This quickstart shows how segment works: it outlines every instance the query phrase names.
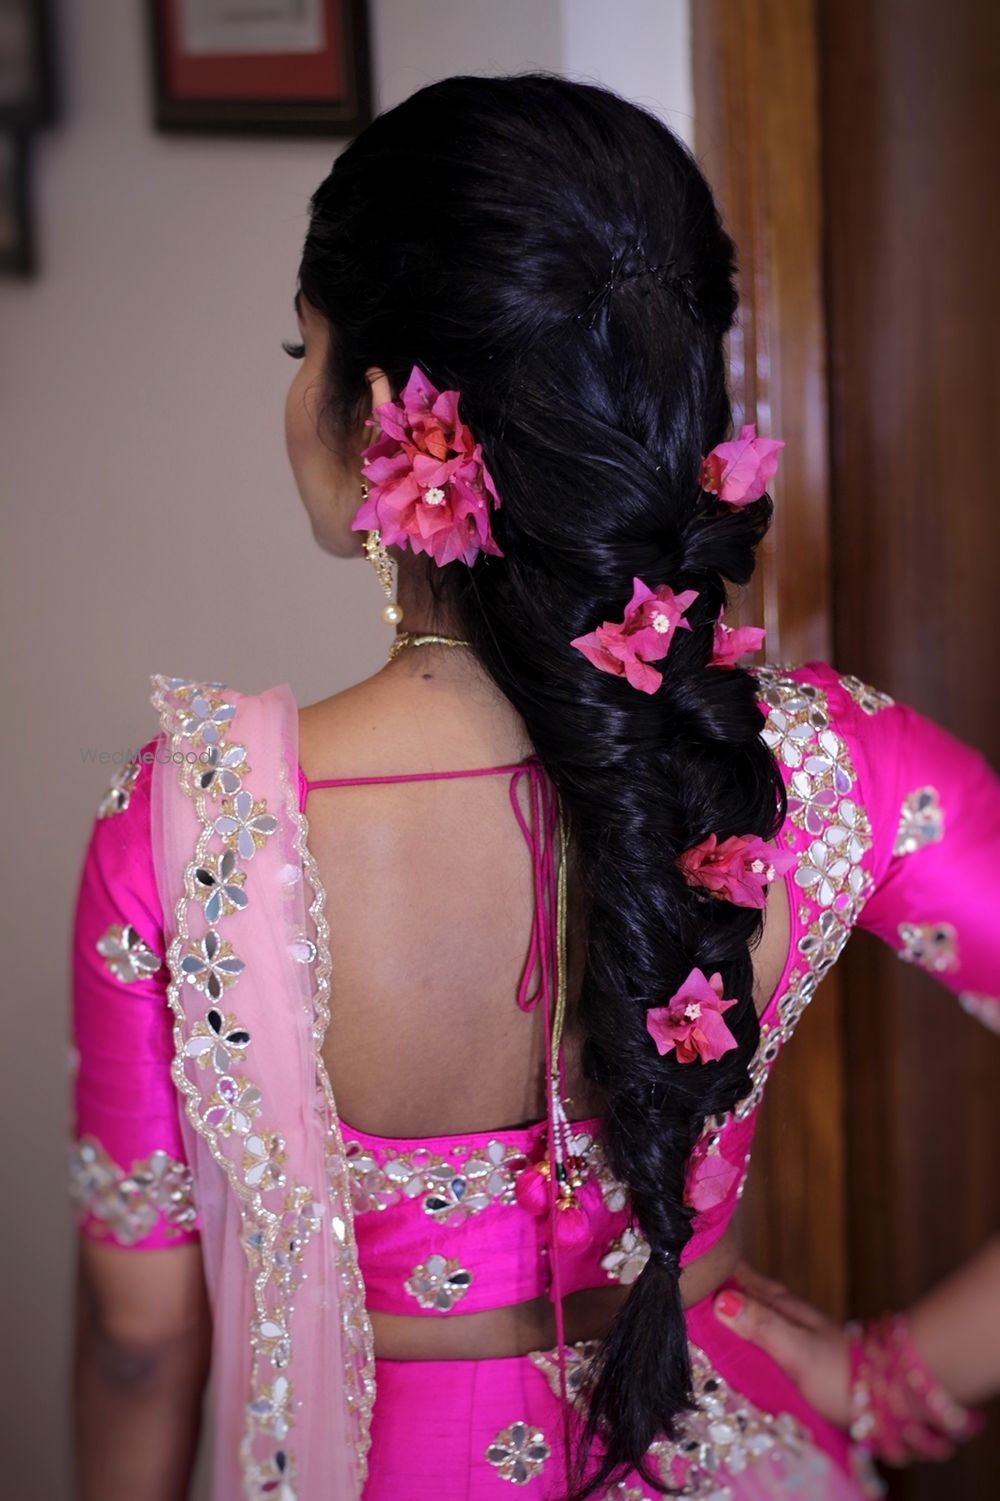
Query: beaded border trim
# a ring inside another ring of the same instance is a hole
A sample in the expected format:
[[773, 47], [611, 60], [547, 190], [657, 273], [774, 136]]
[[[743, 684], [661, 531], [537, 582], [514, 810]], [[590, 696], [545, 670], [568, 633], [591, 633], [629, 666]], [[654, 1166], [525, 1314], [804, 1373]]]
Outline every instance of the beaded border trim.
[[[237, 705], [226, 700], [221, 683], [201, 683], [155, 674], [152, 700], [178, 766], [180, 787], [192, 799], [201, 828], [174, 912], [176, 931], [166, 954], [171, 977], [166, 996], [174, 1016], [173, 1081], [184, 1101], [187, 1117], [225, 1173], [240, 1203], [244, 1248], [255, 1274], [250, 1328], [251, 1376], [240, 1451], [247, 1497], [265, 1498], [279, 1488], [288, 1501], [296, 1501], [294, 1449], [287, 1443], [296, 1398], [284, 1371], [290, 1361], [292, 1296], [302, 1277], [301, 1263], [312, 1238], [321, 1227], [320, 1207], [307, 1185], [288, 1183], [282, 1167], [284, 1143], [278, 1132], [254, 1126], [262, 1105], [259, 1089], [232, 1064], [217, 1078], [206, 1067], [204, 1084], [191, 1078], [186, 1065], [193, 1030], [181, 999], [182, 987], [194, 973], [213, 1005], [237, 981], [244, 965], [219, 936], [216, 925], [235, 913], [223, 909], [199, 941], [191, 938], [187, 913], [206, 895], [197, 874], [211, 868], [208, 847], [214, 836], [239, 853], [243, 834], [258, 847], [280, 827], [263, 800], [254, 800], [242, 783], [247, 771], [244, 748], [228, 744], [225, 737]], [[330, 1171], [330, 1193], [339, 1211], [330, 1229], [337, 1243], [337, 1269], [347, 1292], [351, 1315], [342, 1321], [345, 1371], [361, 1368], [360, 1390], [348, 1396], [356, 1420], [359, 1481], [364, 1483], [374, 1389], [372, 1338], [364, 1306], [346, 1175]], [[319, 1051], [328, 1019], [329, 968], [328, 927], [322, 914], [325, 896], [305, 844], [306, 823], [290, 793], [286, 768], [282, 764], [282, 793], [295, 830], [295, 843], [314, 893], [308, 910], [316, 926], [317, 941], [304, 940], [306, 958], [317, 963], [311, 1020], [318, 1079], [329, 1107], [335, 1138], [326, 1160], [343, 1158], [329, 1082]], [[208, 750], [215, 766], [225, 760], [229, 781], [193, 769], [185, 759], [184, 747]], [[223, 819], [208, 808], [208, 799], [223, 794]], [[232, 827], [227, 838], [216, 826], [226, 819]]]

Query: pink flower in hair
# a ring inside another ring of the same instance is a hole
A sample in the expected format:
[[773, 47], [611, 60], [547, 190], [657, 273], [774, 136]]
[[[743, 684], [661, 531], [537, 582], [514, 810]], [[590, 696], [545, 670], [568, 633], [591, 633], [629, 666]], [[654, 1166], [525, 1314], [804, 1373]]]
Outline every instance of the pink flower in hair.
[[458, 417], [458, 391], [438, 392], [418, 367], [414, 366], [398, 401], [382, 404], [373, 411], [382, 429], [381, 436], [362, 453], [369, 494], [355, 516], [352, 530], [380, 530], [383, 543], [429, 554], [440, 567], [458, 559], [471, 566], [479, 552], [503, 556], [490, 531], [490, 506], [501, 504], [493, 481], [483, 461], [481, 444], [475, 442], [467, 425]]
[[713, 650], [708, 666], [713, 667], [733, 667], [743, 655], [749, 652], [759, 650], [763, 643], [766, 634], [763, 628], [755, 627], [743, 627], [729, 628], [723, 622], [724, 612], [721, 611], [713, 630]]
[[662, 1057], [673, 1050], [678, 1063], [715, 1061], [738, 1044], [723, 1018], [722, 1013], [738, 1003], [735, 999], [723, 999], [723, 986], [720, 972], [707, 979], [700, 969], [694, 968], [665, 1006], [647, 1009], [646, 1028]]
[[623, 622], [605, 622], [594, 631], [574, 639], [570, 643], [601, 671], [625, 677], [631, 685], [651, 695], [662, 684], [662, 673], [648, 664], [666, 657], [678, 628], [691, 629], [689, 622], [681, 617], [698, 596], [698, 591], [689, 590], [676, 593], [666, 584], [652, 590], [638, 578], [633, 578], [633, 596], [626, 607]]
[[785, 446], [784, 441], [756, 437], [755, 423], [742, 426], [738, 440], [718, 444], [702, 459], [699, 480], [702, 489], [731, 505], [740, 506], [752, 503], [763, 495], [777, 468], [779, 451]]
[[716, 834], [710, 834], [706, 839], [680, 856], [677, 864], [687, 884], [705, 890], [714, 896], [723, 898], [739, 906], [764, 908], [766, 887], [796, 864], [796, 855], [790, 851], [778, 850], [756, 835], [732, 836], [719, 844]]
[[708, 1151], [707, 1138], [701, 1137], [689, 1156], [685, 1175], [684, 1202], [701, 1214], [716, 1208], [727, 1199], [742, 1176], [741, 1169], [728, 1161], [724, 1156]]

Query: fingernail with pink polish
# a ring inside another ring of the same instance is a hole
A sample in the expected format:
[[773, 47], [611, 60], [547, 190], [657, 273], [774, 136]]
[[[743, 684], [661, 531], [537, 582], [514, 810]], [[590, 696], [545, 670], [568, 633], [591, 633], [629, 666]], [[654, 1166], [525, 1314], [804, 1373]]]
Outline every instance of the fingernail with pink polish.
[[716, 1297], [714, 1306], [717, 1313], [724, 1318], [735, 1319], [739, 1314], [743, 1306], [743, 1299], [739, 1293], [731, 1289], [725, 1289]]

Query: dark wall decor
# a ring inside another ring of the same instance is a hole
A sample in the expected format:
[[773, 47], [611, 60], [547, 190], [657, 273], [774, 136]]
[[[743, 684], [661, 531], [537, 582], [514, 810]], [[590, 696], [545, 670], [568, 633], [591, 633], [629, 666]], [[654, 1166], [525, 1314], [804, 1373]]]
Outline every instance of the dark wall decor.
[[0, 127], [5, 131], [12, 128], [31, 129], [52, 123], [55, 116], [55, 104], [51, 41], [51, 14], [48, 0], [0, 0]]
[[0, 129], [0, 275], [30, 276], [35, 269], [32, 223], [29, 209], [28, 166], [30, 139], [25, 131]]
[[371, 81], [366, 0], [231, 0], [147, 0], [152, 58], [155, 124], [160, 131], [239, 132], [349, 136], [360, 130], [371, 119]]
[[37, 270], [32, 219], [29, 169], [33, 132], [55, 121], [56, 108], [51, 31], [51, 10], [49, 0], [0, 0], [0, 275], [26, 277]]

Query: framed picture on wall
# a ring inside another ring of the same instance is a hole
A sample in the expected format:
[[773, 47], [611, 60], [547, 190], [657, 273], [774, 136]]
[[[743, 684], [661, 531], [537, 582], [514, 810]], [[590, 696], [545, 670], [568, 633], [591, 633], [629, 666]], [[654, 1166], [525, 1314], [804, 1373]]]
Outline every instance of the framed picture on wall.
[[371, 119], [371, 84], [366, 0], [147, 0], [152, 54], [155, 126], [164, 131], [353, 135]]
[[0, 0], [0, 127], [22, 129], [34, 128], [52, 123], [55, 113], [49, 0]]
[[20, 131], [0, 129], [0, 275], [31, 276], [36, 270], [30, 212], [28, 181], [28, 158], [30, 146], [28, 135]]

